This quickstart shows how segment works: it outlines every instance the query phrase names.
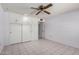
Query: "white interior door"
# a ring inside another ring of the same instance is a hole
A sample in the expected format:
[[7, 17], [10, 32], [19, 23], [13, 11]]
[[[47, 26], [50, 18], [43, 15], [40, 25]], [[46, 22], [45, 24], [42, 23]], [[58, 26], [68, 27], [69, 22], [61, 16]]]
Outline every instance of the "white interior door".
[[30, 25], [23, 25], [22, 28], [22, 42], [29, 41], [32, 39], [31, 34], [32, 36], [31, 32], [32, 33], [31, 29], [32, 30]]
[[16, 43], [21, 42], [21, 28], [20, 24], [10, 24], [10, 30], [9, 34], [10, 34], [9, 42], [7, 43], [12, 44]]

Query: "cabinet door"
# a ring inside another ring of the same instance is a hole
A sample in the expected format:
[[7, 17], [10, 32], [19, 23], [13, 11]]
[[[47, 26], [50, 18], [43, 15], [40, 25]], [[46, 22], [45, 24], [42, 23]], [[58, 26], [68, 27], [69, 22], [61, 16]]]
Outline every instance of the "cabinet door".
[[21, 42], [21, 26], [18, 24], [10, 24], [10, 30], [9, 34], [10, 38], [9, 36], [9, 42], [7, 43], [12, 44]]
[[30, 25], [23, 25], [22, 28], [22, 42], [29, 41], [32, 39], [31, 34], [32, 36], [31, 32], [32, 34], [31, 27]]

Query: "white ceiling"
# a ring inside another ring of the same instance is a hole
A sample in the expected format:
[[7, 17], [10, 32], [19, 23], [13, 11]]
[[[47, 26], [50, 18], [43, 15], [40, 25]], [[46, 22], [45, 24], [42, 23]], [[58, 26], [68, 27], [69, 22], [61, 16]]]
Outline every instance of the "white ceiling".
[[[4, 11], [8, 11], [15, 12], [21, 14], [33, 15], [34, 17], [34, 15], [37, 16], [35, 14], [39, 11], [37, 11], [29, 8], [32, 7], [37, 7], [42, 4], [45, 5], [47, 5], [47, 3], [3, 3], [1, 4], [4, 10]], [[43, 12], [38, 15], [37, 17], [44, 18], [48, 17], [52, 15], [55, 15], [67, 12], [74, 10], [79, 10], [79, 3], [53, 3], [53, 6], [48, 9], [47, 10], [51, 12], [51, 15], [48, 15]]]

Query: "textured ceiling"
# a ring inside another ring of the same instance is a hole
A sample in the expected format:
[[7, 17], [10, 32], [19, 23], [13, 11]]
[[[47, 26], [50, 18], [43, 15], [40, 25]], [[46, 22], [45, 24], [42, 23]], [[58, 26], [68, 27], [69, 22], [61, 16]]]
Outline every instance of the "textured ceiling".
[[[3, 3], [1, 4], [4, 10], [4, 11], [8, 11], [15, 12], [21, 14], [33, 15], [34, 17], [34, 15], [37, 16], [35, 14], [39, 11], [31, 9], [29, 8], [32, 7], [37, 7], [42, 4], [45, 5], [47, 5], [47, 3]], [[44, 18], [48, 17], [52, 15], [52, 16], [55, 15], [67, 12], [74, 10], [79, 10], [79, 3], [53, 3], [53, 6], [48, 9], [47, 10], [51, 12], [51, 15], [47, 15], [47, 14], [43, 12], [38, 15], [37, 17]]]

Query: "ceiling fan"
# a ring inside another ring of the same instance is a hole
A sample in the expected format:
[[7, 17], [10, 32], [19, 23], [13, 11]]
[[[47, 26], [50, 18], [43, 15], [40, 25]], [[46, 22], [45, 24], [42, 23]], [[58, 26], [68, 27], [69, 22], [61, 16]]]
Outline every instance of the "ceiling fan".
[[51, 3], [45, 6], [41, 5], [37, 8], [33, 7], [30, 8], [33, 9], [34, 9], [38, 11], [36, 14], [37, 15], [43, 11], [44, 12], [47, 14], [52, 14], [49, 12], [45, 10], [52, 6], [54, 5]]

